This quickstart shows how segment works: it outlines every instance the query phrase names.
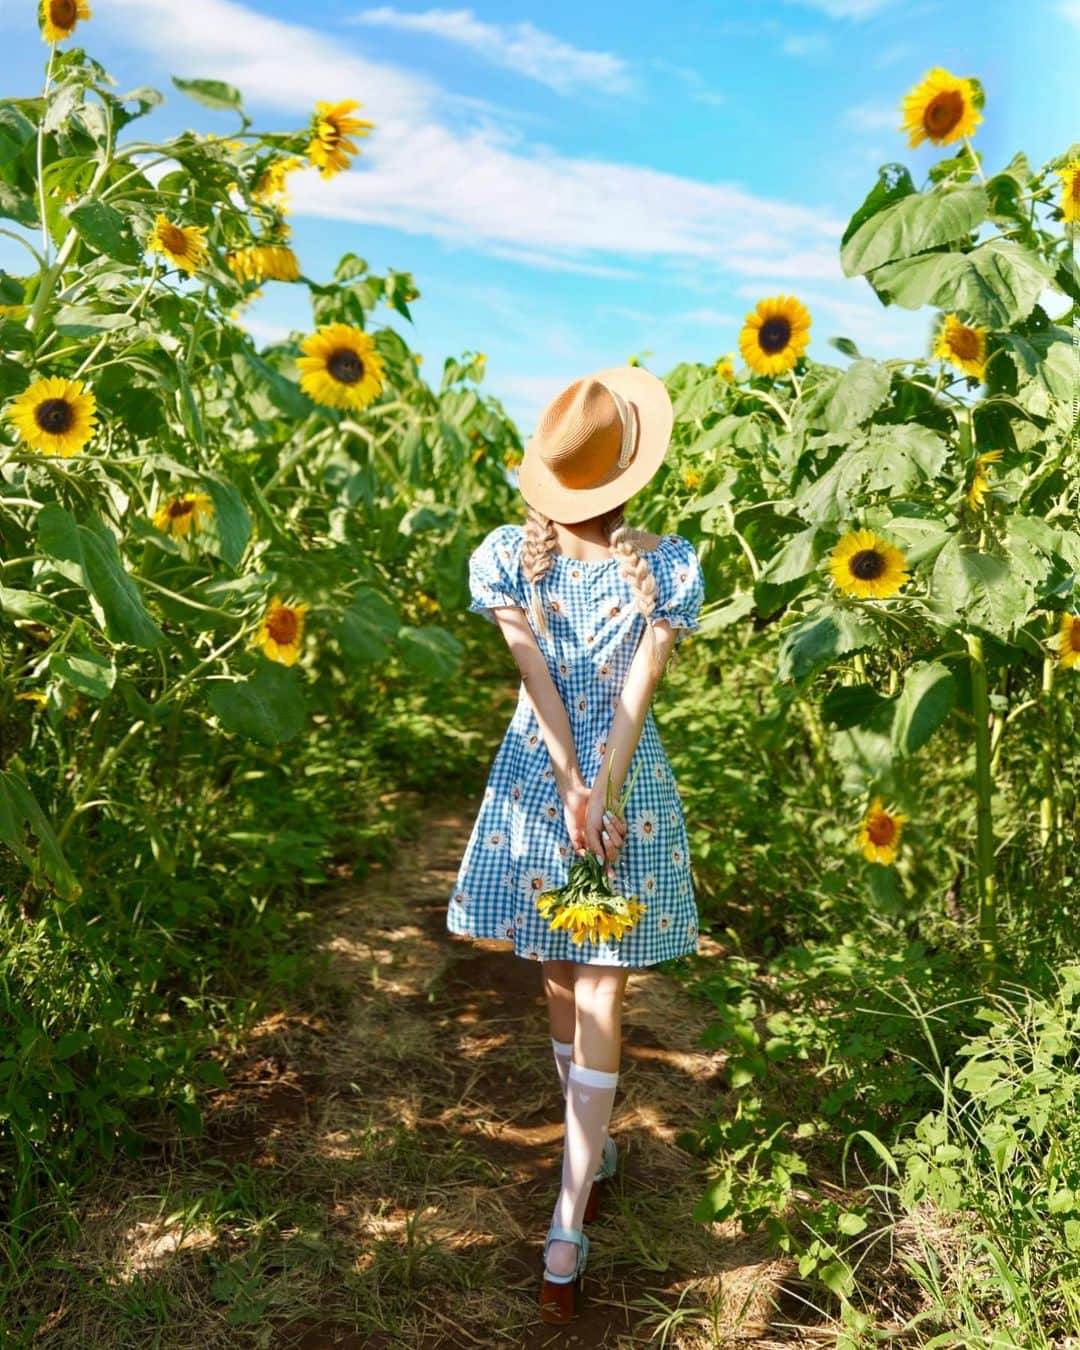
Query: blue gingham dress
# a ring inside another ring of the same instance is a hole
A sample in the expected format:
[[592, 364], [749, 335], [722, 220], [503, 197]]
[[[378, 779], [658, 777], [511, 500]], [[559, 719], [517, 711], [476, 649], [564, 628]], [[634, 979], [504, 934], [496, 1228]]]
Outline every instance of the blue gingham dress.
[[[698, 916], [691, 879], [687, 835], [679, 793], [650, 709], [624, 786], [641, 766], [625, 810], [629, 834], [617, 865], [616, 889], [645, 903], [646, 913], [623, 939], [576, 945], [566, 932], [552, 932], [534, 904], [540, 893], [564, 885], [574, 857], [550, 758], [529, 699], [521, 685], [515, 712], [496, 755], [448, 905], [447, 928], [456, 935], [511, 941], [516, 955], [535, 960], [564, 960], [623, 967], [647, 966], [697, 951]], [[615, 558], [582, 562], [556, 554], [538, 588], [548, 622], [548, 636], [536, 636], [569, 716], [583, 779], [590, 786], [602, 768], [611, 722], [644, 622]], [[494, 623], [493, 607], [519, 606], [529, 615], [530, 586], [521, 569], [523, 526], [503, 525], [490, 532], [469, 559], [470, 609]], [[664, 535], [653, 551], [643, 551], [658, 583], [654, 618], [667, 620], [677, 630], [696, 630], [704, 583], [694, 545], [679, 535]]]

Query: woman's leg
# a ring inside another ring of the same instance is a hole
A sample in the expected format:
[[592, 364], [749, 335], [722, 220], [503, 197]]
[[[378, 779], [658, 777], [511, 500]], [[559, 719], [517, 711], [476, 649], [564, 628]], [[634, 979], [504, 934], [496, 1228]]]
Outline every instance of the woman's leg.
[[573, 975], [573, 961], [543, 961], [542, 966], [543, 983], [548, 1005], [550, 1036], [562, 1093], [565, 1097], [569, 1067], [572, 1057], [575, 1028], [575, 1009]]
[[[617, 1086], [621, 1046], [622, 1005], [629, 969], [577, 964], [574, 970], [575, 1027], [573, 1060], [568, 1073], [562, 1182], [552, 1222], [568, 1229], [580, 1229], [592, 1180], [599, 1163]], [[548, 1268], [552, 1274], [569, 1274], [578, 1258], [574, 1243], [552, 1242], [548, 1255]]]

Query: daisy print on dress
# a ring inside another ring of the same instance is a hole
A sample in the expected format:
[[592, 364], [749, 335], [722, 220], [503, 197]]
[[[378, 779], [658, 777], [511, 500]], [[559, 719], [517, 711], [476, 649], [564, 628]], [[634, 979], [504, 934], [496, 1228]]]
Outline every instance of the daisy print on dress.
[[655, 895], [657, 885], [656, 878], [652, 873], [648, 873], [642, 878], [641, 885], [641, 891], [644, 896], [651, 897]]
[[588, 700], [583, 696], [576, 698], [574, 705], [574, 709], [578, 717], [584, 717], [588, 710]]
[[677, 867], [681, 867], [684, 861], [684, 855], [682, 849], [677, 845], [672, 847], [671, 852], [672, 863]]
[[612, 666], [610, 662], [605, 661], [600, 666], [597, 671], [598, 678], [606, 681], [610, 679], [612, 675]]
[[541, 809], [541, 814], [543, 819], [548, 822], [554, 822], [558, 820], [561, 814], [559, 804], [552, 802], [547, 802]]
[[662, 933], [666, 933], [671, 928], [672, 922], [671, 914], [661, 914], [657, 920], [657, 926]]
[[646, 810], [632, 823], [635, 836], [645, 842], [654, 842], [657, 835], [658, 826], [655, 814]]
[[607, 752], [607, 738], [606, 734], [601, 734], [594, 743], [593, 752], [598, 759], [603, 760]]
[[511, 800], [516, 804], [520, 804], [524, 795], [524, 783], [517, 781], [511, 784], [510, 791]]
[[538, 731], [534, 731], [523, 734], [523, 739], [526, 749], [531, 752], [535, 751], [539, 748], [541, 741], [541, 736]]
[[562, 597], [558, 595], [552, 595], [546, 600], [547, 608], [550, 614], [557, 618], [565, 617], [566, 611], [566, 604]]
[[506, 833], [501, 829], [496, 829], [488, 832], [485, 836], [484, 841], [485, 847], [491, 851], [498, 851], [502, 849], [506, 842]]
[[656, 782], [664, 782], [667, 776], [665, 767], [662, 763], [658, 763], [653, 766], [653, 777]]

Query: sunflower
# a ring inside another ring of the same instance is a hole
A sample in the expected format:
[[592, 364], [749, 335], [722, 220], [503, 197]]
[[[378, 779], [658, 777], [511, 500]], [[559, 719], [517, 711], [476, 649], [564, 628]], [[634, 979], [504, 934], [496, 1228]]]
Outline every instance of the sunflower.
[[43, 39], [51, 44], [71, 36], [80, 20], [88, 20], [91, 16], [91, 12], [84, 0], [42, 0], [40, 12]]
[[714, 367], [714, 372], [717, 377], [726, 382], [734, 382], [734, 365], [732, 355], [725, 355], [716, 361]]
[[987, 349], [988, 329], [962, 323], [955, 314], [947, 314], [934, 344], [933, 355], [945, 361], [968, 376], [981, 381], [984, 377]]
[[882, 797], [876, 795], [871, 803], [858, 832], [858, 842], [866, 861], [887, 865], [893, 864], [899, 848], [903, 829], [908, 817], [898, 812], [884, 809]]
[[1003, 455], [1003, 451], [999, 449], [983, 452], [976, 456], [974, 475], [967, 494], [967, 500], [969, 508], [974, 511], [981, 509], [991, 487], [990, 478], [986, 471], [986, 466], [999, 462]]
[[895, 595], [909, 581], [906, 560], [901, 551], [869, 529], [859, 529], [844, 536], [833, 549], [830, 557], [829, 568], [836, 586], [841, 592], [858, 597], [882, 599]]
[[301, 653], [305, 617], [308, 605], [287, 605], [282, 602], [280, 595], [273, 595], [260, 624], [256, 637], [256, 642], [266, 656], [287, 666], [293, 666]]
[[287, 176], [302, 166], [303, 161], [293, 155], [270, 163], [259, 177], [252, 191], [253, 200], [263, 205], [271, 206], [280, 211], [284, 211], [284, 202], [287, 197]]
[[260, 283], [264, 280], [297, 281], [300, 276], [298, 260], [292, 249], [284, 244], [259, 244], [227, 252], [225, 260], [230, 270], [241, 281]]
[[349, 157], [361, 153], [349, 136], [366, 136], [375, 124], [349, 115], [361, 105], [351, 99], [334, 104], [318, 101], [311, 125], [312, 136], [308, 148], [308, 158], [313, 166], [318, 167], [322, 176], [328, 178], [349, 167]]
[[170, 498], [160, 506], [153, 516], [153, 523], [157, 529], [175, 538], [187, 536], [193, 529], [197, 530], [202, 527], [203, 517], [211, 517], [214, 512], [213, 500], [205, 493], [186, 493]]
[[907, 94], [902, 102], [903, 128], [908, 134], [909, 144], [913, 149], [927, 139], [935, 145], [946, 145], [972, 135], [982, 117], [975, 104], [976, 90], [971, 80], [954, 76], [940, 66], [927, 72], [922, 81]]
[[1080, 158], [1070, 162], [1056, 172], [1062, 180], [1061, 208], [1065, 222], [1080, 221]]
[[60, 377], [48, 377], [36, 381], [15, 399], [5, 415], [13, 423], [21, 438], [29, 447], [44, 454], [70, 456], [82, 450], [95, 432], [96, 402], [92, 393], [84, 389], [83, 382]]
[[197, 226], [183, 226], [172, 223], [164, 214], [158, 213], [155, 225], [147, 244], [148, 251], [163, 253], [180, 269], [191, 274], [208, 260], [208, 250], [205, 240], [206, 228]]
[[357, 411], [369, 405], [381, 391], [384, 375], [382, 360], [374, 345], [373, 339], [363, 330], [340, 323], [334, 323], [321, 327], [301, 343], [302, 356], [297, 359], [297, 365], [301, 372], [300, 387], [316, 402], [332, 407]]
[[624, 934], [632, 929], [646, 912], [646, 907], [633, 898], [625, 901], [626, 913], [617, 913], [601, 905], [584, 900], [574, 901], [558, 907], [559, 892], [548, 892], [537, 898], [537, 908], [544, 917], [549, 918], [549, 927], [552, 931], [565, 930], [578, 947], [587, 939], [593, 943], [605, 941], [609, 938], [620, 940]]
[[739, 339], [739, 346], [744, 358], [754, 373], [773, 377], [793, 368], [809, 344], [810, 312], [794, 297], [778, 296], [759, 301], [755, 310], [747, 314]]
[[1080, 666], [1080, 615], [1070, 614], [1063, 614], [1058, 639], [1058, 645], [1061, 665], [1065, 668], [1071, 668]]

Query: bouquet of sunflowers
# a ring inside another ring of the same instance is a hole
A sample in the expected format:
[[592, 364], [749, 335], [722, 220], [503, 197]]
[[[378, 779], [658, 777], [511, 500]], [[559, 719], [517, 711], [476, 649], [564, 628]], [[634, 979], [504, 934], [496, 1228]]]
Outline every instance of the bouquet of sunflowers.
[[[587, 937], [592, 943], [612, 939], [619, 940], [634, 927], [647, 908], [634, 896], [626, 897], [613, 890], [604, 862], [589, 851], [571, 863], [567, 882], [563, 887], [540, 894], [535, 903], [552, 931], [566, 930], [576, 945], [581, 946]], [[621, 815], [637, 777], [637, 770], [619, 801], [613, 804], [609, 764], [605, 796], [607, 810]]]

